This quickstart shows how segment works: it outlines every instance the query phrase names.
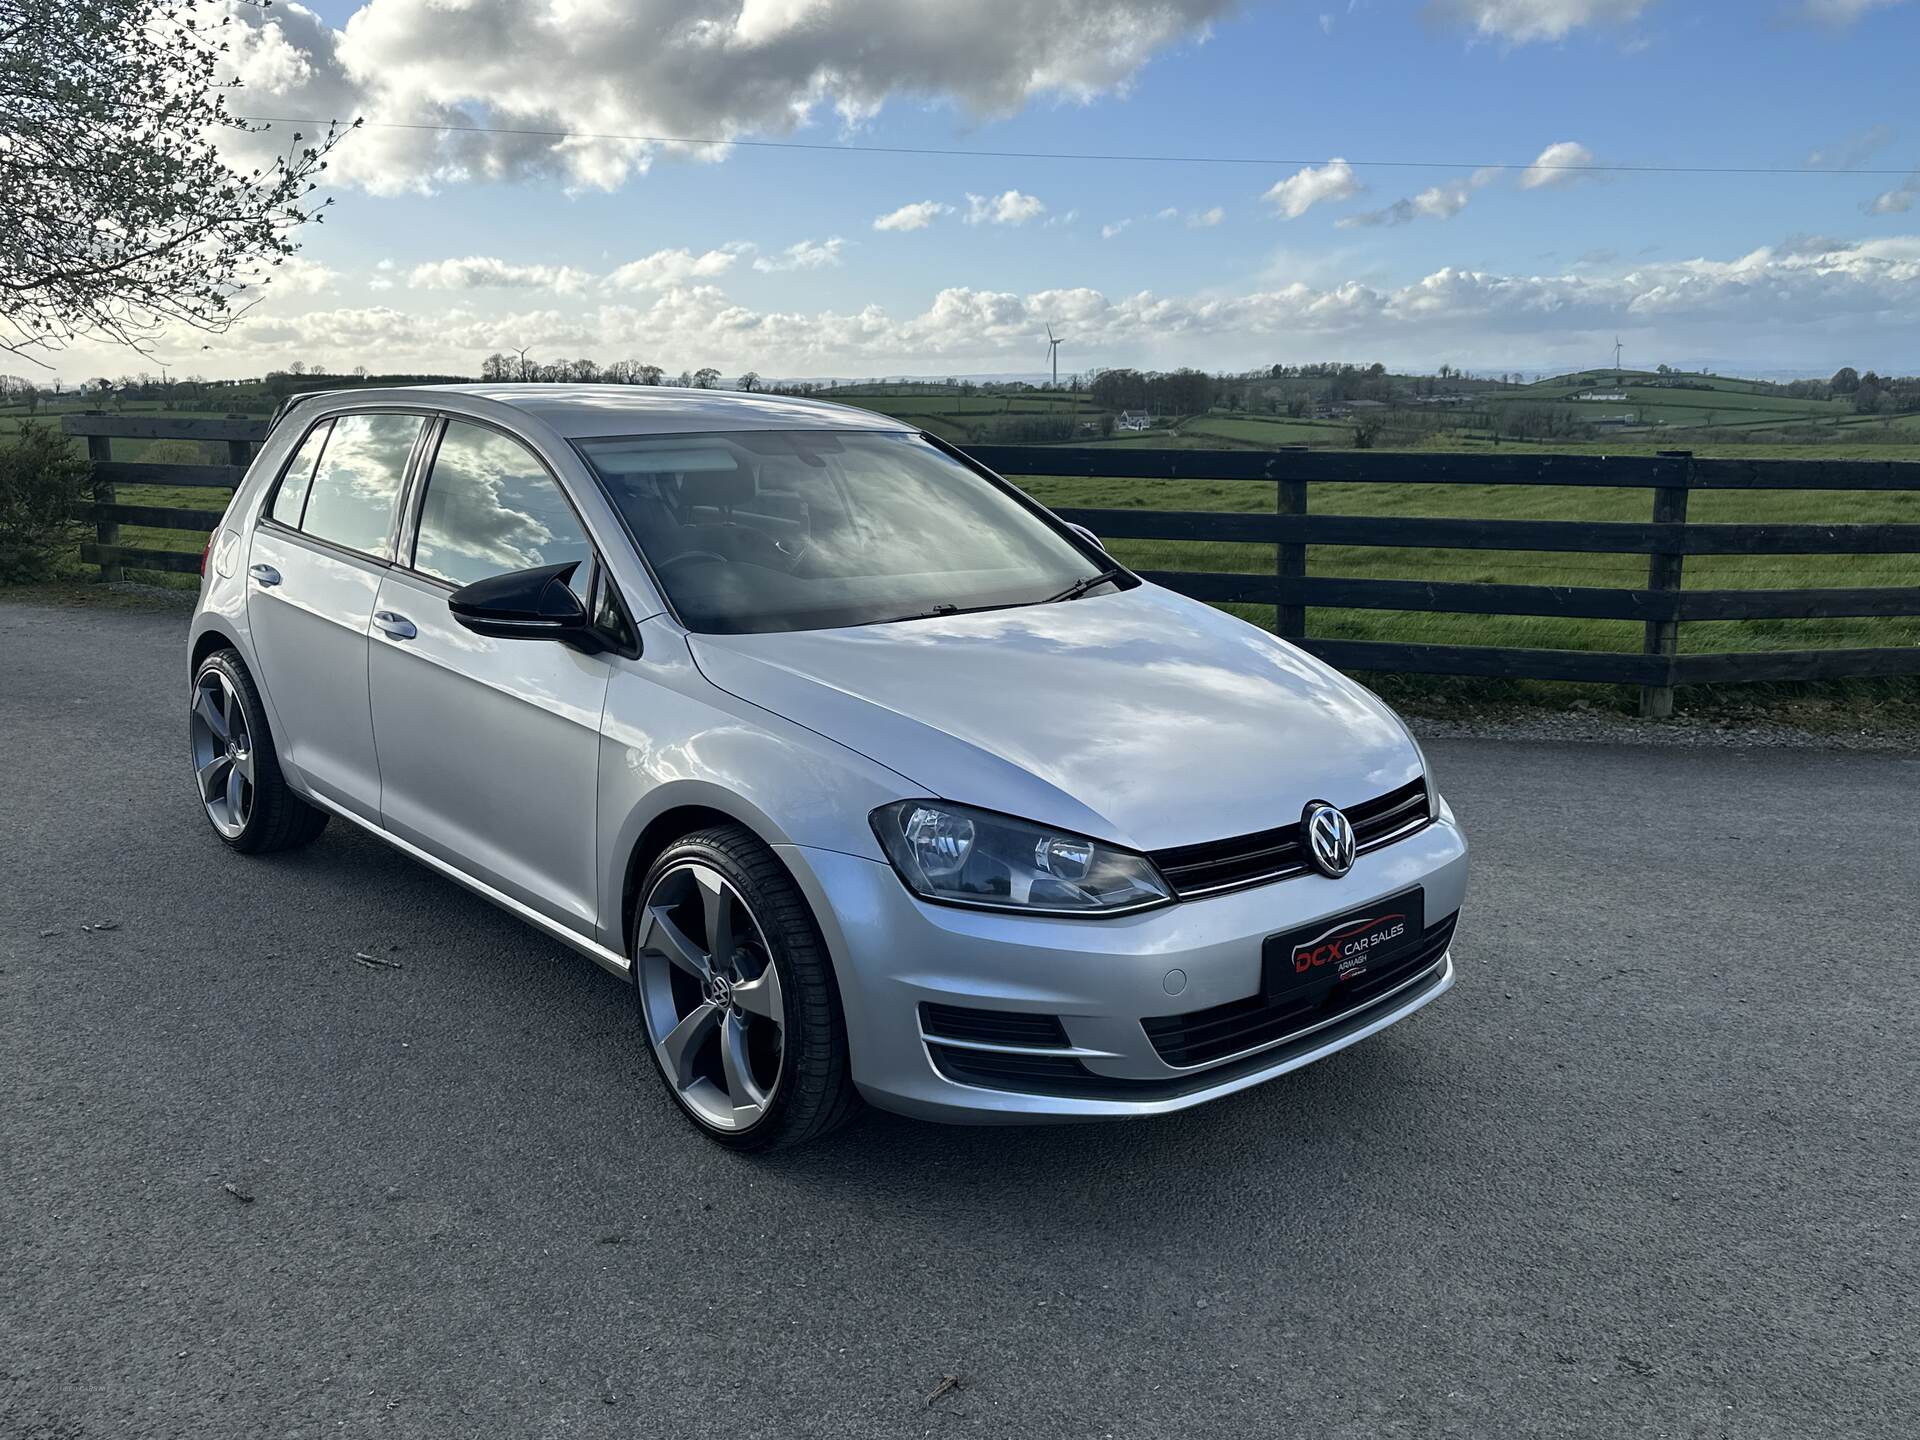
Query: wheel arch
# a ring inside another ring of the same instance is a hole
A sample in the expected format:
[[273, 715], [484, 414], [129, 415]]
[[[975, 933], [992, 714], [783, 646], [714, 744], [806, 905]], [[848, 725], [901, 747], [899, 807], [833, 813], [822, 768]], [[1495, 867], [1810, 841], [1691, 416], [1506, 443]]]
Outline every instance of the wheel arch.
[[618, 951], [632, 959], [633, 923], [642, 881], [656, 859], [674, 842], [699, 830], [725, 825], [742, 827], [770, 849], [793, 879], [791, 864], [781, 855], [781, 844], [787, 838], [775, 823], [735, 793], [714, 785], [688, 780], [669, 787], [644, 819], [638, 818], [637, 830], [624, 845], [624, 858], [619, 869], [620, 891]]
[[[239, 640], [216, 622], [209, 621], [191, 642], [189, 671], [190, 677], [197, 672], [206, 658], [216, 650], [227, 648], [235, 649], [245, 659]], [[253, 670], [249, 664], [249, 674]]]

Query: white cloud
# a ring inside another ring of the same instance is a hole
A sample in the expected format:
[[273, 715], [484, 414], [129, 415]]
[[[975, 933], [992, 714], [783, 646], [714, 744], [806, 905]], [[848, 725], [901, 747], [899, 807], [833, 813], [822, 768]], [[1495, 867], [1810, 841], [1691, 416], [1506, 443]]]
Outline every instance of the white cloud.
[[545, 354], [632, 355], [676, 369], [705, 364], [777, 374], [943, 373], [1030, 366], [1031, 341], [1046, 320], [1075, 337], [1076, 351], [1110, 364], [1238, 366], [1316, 352], [1425, 364], [1444, 353], [1463, 363], [1505, 366], [1598, 352], [1618, 330], [1649, 350], [1744, 355], [1755, 364], [1826, 365], [1857, 355], [1876, 333], [1890, 346], [1920, 325], [1920, 234], [1849, 243], [1804, 237], [1725, 260], [1707, 258], [1541, 275], [1444, 267], [1406, 285], [1388, 286], [1330, 273], [1312, 280], [1280, 278], [1247, 292], [1110, 296], [1084, 286], [1023, 294], [956, 287], [941, 291], [919, 313], [899, 315], [872, 304], [852, 311], [771, 311], [748, 308], [711, 284], [672, 285], [643, 300], [487, 314], [462, 301], [416, 311], [382, 305], [254, 315], [219, 342], [214, 365], [241, 374], [316, 352], [348, 365], [375, 356], [386, 366], [460, 373], [511, 340]]
[[1895, 132], [1886, 124], [1878, 124], [1827, 145], [1816, 148], [1807, 155], [1806, 163], [1809, 167], [1839, 170], [1851, 170], [1860, 166], [1895, 139]]
[[332, 291], [339, 277], [337, 272], [322, 264], [296, 254], [288, 257], [267, 272], [268, 283], [272, 290], [280, 294], [318, 295]]
[[1204, 211], [1191, 212], [1186, 218], [1187, 228], [1212, 228], [1221, 224], [1225, 217], [1224, 208], [1216, 205]]
[[934, 199], [906, 204], [893, 211], [875, 218], [871, 227], [877, 231], [911, 232], [927, 228], [939, 217], [953, 213], [954, 207]]
[[579, 294], [593, 278], [586, 272], [570, 267], [539, 264], [517, 264], [487, 256], [469, 256], [419, 264], [413, 267], [406, 278], [410, 288], [438, 290], [509, 289], [547, 289], [559, 294]]
[[821, 242], [801, 241], [773, 255], [759, 257], [752, 263], [755, 270], [768, 273], [834, 267], [841, 264], [841, 253], [846, 243], [842, 237], [833, 237]]
[[1849, 26], [1870, 12], [1903, 3], [1905, 0], [1800, 0], [1796, 10], [1802, 18], [1816, 23], [1838, 27]]
[[1491, 168], [1484, 168], [1463, 179], [1454, 179], [1431, 187], [1413, 196], [1401, 199], [1382, 209], [1343, 217], [1337, 223], [1340, 228], [1370, 227], [1407, 224], [1421, 218], [1450, 219], [1467, 206], [1474, 191], [1484, 187], [1497, 177], [1498, 172]]
[[1133, 223], [1132, 218], [1123, 218], [1102, 225], [1100, 233], [1102, 239], [1111, 239], [1128, 229]]
[[1575, 29], [1589, 26], [1626, 24], [1638, 18], [1653, 0], [1430, 0], [1428, 13], [1438, 18], [1468, 26], [1481, 35], [1514, 43], [1561, 40]]
[[1587, 147], [1575, 141], [1563, 141], [1548, 145], [1518, 179], [1519, 188], [1532, 189], [1569, 185], [1589, 176], [1591, 172], [1578, 168], [1593, 165], [1596, 158]]
[[1920, 198], [1920, 170], [1916, 170], [1897, 186], [1879, 195], [1864, 206], [1866, 213], [1873, 215], [1904, 214], [1911, 210]]
[[1297, 219], [1318, 203], [1345, 200], [1362, 192], [1363, 188], [1347, 161], [1336, 157], [1323, 166], [1304, 168], [1289, 178], [1272, 186], [1264, 197], [1287, 220]]
[[1046, 205], [1034, 196], [1015, 189], [1010, 189], [997, 196], [991, 197], [968, 193], [966, 197], [968, 207], [964, 222], [970, 225], [989, 223], [1000, 225], [1021, 225], [1042, 215], [1046, 210]]
[[[329, 177], [385, 194], [452, 183], [555, 175], [578, 187], [614, 188], [649, 167], [660, 153], [719, 159], [725, 150], [633, 139], [567, 139], [505, 130], [732, 138], [792, 132], [824, 112], [862, 124], [895, 97], [950, 99], [975, 116], [1009, 116], [1039, 97], [1082, 102], [1123, 89], [1149, 60], [1176, 42], [1203, 36], [1233, 0], [977, 0], [931, 13], [926, 5], [853, 0], [626, 0], [621, 3], [527, 4], [522, 0], [366, 0], [338, 30], [301, 5], [235, 6], [229, 66], [245, 83], [243, 109], [258, 114], [363, 116], [366, 120], [495, 127], [496, 134], [364, 128], [337, 152]], [[287, 126], [276, 126], [252, 147], [259, 156], [285, 149]]]
[[696, 279], [714, 278], [727, 272], [743, 255], [755, 247], [745, 242], [733, 242], [697, 255], [687, 248], [663, 249], [620, 266], [610, 273], [604, 282], [607, 288], [626, 291], [644, 290], [684, 284]]

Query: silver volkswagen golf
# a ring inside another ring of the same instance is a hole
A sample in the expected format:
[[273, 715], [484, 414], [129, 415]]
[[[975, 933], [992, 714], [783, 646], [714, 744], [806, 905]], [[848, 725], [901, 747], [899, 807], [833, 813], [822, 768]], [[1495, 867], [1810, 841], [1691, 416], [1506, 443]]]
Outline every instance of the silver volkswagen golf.
[[715, 1140], [750, 1149], [818, 1137], [866, 1101], [933, 1120], [1000, 1122], [1156, 1115], [1241, 1090], [1328, 1055], [1410, 1015], [1452, 985], [1450, 944], [1466, 887], [1466, 843], [1400, 719], [1367, 691], [1267, 633], [1134, 576], [1078, 529], [949, 447], [887, 416], [802, 400], [658, 388], [494, 385], [348, 391], [303, 397], [285, 409], [210, 542], [191, 633], [189, 736], [200, 801], [221, 840], [247, 854], [306, 844], [339, 816], [627, 978], [668, 1094]]

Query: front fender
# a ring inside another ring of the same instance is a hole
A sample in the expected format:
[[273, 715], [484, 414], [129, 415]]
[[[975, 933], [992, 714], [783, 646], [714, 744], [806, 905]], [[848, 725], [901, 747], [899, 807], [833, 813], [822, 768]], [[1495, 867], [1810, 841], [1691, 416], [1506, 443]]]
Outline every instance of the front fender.
[[677, 808], [695, 807], [727, 815], [771, 846], [808, 846], [885, 861], [866, 818], [878, 806], [920, 793], [914, 783], [856, 751], [711, 686], [694, 666], [683, 635], [662, 620], [642, 625], [642, 659], [618, 667], [610, 683], [602, 725], [599, 769], [600, 943], [625, 953], [623, 901], [628, 870], [636, 845], [654, 822]]

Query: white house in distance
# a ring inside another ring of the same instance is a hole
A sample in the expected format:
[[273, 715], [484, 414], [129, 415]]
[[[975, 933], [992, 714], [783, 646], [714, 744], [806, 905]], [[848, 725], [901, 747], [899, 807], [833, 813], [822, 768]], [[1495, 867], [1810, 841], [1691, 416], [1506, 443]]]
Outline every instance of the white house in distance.
[[1121, 411], [1115, 422], [1116, 428], [1120, 430], [1140, 432], [1152, 428], [1154, 421], [1147, 411], [1129, 411]]

